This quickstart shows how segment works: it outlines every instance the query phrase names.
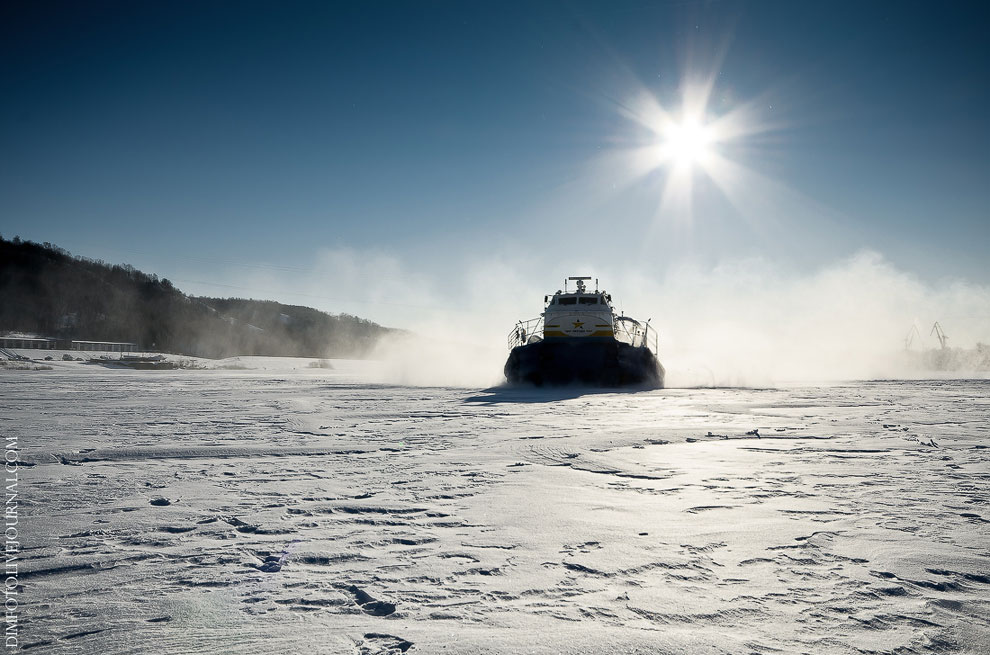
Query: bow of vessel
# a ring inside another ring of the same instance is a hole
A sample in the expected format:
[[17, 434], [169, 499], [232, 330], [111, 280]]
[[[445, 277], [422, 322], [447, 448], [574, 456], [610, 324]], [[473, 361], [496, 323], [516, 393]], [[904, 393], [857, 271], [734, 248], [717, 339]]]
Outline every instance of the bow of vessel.
[[[538, 318], [518, 322], [508, 337], [509, 354], [504, 370], [508, 382], [547, 385], [582, 384], [607, 387], [628, 386], [663, 387], [664, 370], [657, 357], [658, 343], [657, 332], [650, 325], [615, 311], [610, 293], [597, 288], [590, 290], [586, 284], [592, 277], [567, 277], [563, 289], [544, 297], [544, 310]], [[574, 291], [568, 290], [568, 282], [574, 282]]]

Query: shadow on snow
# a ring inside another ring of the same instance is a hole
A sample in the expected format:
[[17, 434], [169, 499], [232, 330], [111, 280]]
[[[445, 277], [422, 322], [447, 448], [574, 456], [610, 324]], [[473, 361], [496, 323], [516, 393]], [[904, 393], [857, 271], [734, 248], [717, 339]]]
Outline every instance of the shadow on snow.
[[653, 387], [644, 386], [603, 388], [578, 385], [539, 387], [524, 384], [514, 385], [507, 384], [484, 389], [478, 394], [464, 399], [464, 403], [474, 403], [490, 405], [505, 403], [547, 403], [567, 400], [589, 395], [622, 394], [643, 393], [658, 390]]

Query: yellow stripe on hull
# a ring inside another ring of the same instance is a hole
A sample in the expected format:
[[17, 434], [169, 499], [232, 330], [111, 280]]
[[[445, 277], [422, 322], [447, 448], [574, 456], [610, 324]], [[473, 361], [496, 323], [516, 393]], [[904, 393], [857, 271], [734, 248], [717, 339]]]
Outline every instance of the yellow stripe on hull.
[[575, 338], [592, 337], [614, 337], [614, 332], [611, 330], [600, 330], [587, 334], [571, 334], [563, 331], [555, 330], [544, 330], [544, 337], [571, 337]]

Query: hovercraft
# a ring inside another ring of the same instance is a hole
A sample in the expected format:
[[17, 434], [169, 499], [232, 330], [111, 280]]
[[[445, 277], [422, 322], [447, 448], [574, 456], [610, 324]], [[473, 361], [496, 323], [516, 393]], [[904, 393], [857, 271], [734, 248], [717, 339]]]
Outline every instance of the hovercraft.
[[[585, 283], [592, 277], [570, 277], [565, 280], [564, 289], [544, 298], [544, 311], [539, 318], [518, 322], [508, 337], [509, 356], [504, 368], [505, 377], [510, 384], [527, 383], [538, 386], [578, 384], [603, 387], [636, 386], [663, 388], [664, 370], [657, 357], [657, 332], [648, 324], [615, 312], [610, 294], [597, 289], [590, 291]], [[576, 291], [568, 292], [568, 281], [576, 283]]]

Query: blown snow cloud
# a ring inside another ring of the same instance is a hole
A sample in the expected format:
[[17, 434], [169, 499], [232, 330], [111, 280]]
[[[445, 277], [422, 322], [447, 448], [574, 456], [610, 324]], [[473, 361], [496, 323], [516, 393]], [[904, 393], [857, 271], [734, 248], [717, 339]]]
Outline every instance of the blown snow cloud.
[[737, 385], [911, 375], [901, 357], [907, 335], [915, 325], [922, 337], [914, 347], [938, 346], [928, 332], [938, 319], [956, 347], [972, 347], [979, 342], [990, 342], [990, 288], [960, 280], [946, 280], [934, 285], [892, 265], [879, 252], [863, 251], [807, 274], [796, 274], [765, 259], [742, 259], [706, 268], [685, 261], [661, 270], [631, 263], [611, 264], [556, 260], [546, 265], [530, 257], [496, 254], [478, 258], [456, 253], [444, 262], [415, 262], [383, 250], [336, 249], [320, 251], [307, 272], [253, 271], [246, 284], [262, 290], [261, 296], [360, 315], [413, 333], [382, 345], [379, 355], [392, 364], [390, 381], [413, 384], [479, 386], [499, 383], [505, 354], [505, 336], [517, 320], [535, 317], [540, 313], [544, 294], [555, 291], [569, 274], [593, 275], [613, 294], [617, 307], [638, 318], [649, 318], [661, 334], [661, 355], [671, 385]]

